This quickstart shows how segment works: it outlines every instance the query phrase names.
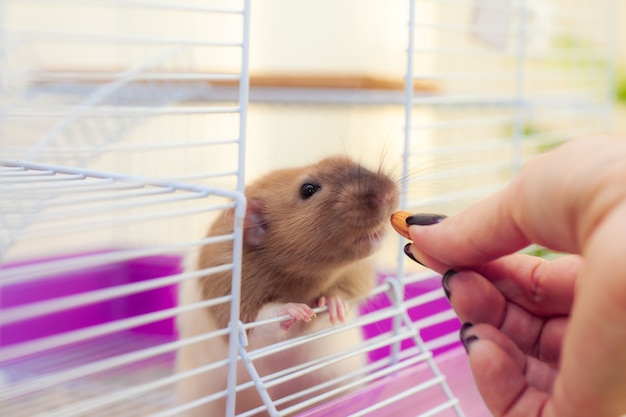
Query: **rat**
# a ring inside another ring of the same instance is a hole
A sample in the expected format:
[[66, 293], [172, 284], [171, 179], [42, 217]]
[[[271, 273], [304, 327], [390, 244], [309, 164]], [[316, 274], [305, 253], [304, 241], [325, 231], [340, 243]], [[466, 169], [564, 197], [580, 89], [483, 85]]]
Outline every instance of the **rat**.
[[[394, 181], [380, 169], [372, 171], [344, 156], [333, 156], [307, 166], [274, 170], [247, 186], [245, 192], [247, 202], [243, 233], [240, 320], [244, 323], [284, 316], [290, 317], [280, 322], [248, 329], [248, 351], [329, 328], [358, 317], [358, 303], [368, 297], [376, 282], [372, 257], [384, 237], [391, 214], [398, 204], [398, 190]], [[358, 345], [362, 340], [361, 329], [353, 328], [257, 359], [254, 363], [260, 377]], [[367, 364], [365, 354], [359, 354], [269, 388], [268, 393], [273, 401], [360, 369]], [[229, 327], [230, 302], [178, 315], [177, 324], [181, 339]], [[228, 358], [228, 335], [213, 338], [181, 348], [177, 353], [177, 366], [179, 373]], [[186, 304], [228, 295], [231, 291], [231, 271], [226, 271], [182, 282], [179, 292], [179, 304]], [[227, 371], [225, 366], [181, 380], [177, 388], [180, 402], [189, 402], [226, 389]], [[196, 268], [201, 269], [228, 263], [232, 257], [232, 241], [202, 246]], [[255, 387], [236, 393], [236, 412], [240, 413], [261, 406], [262, 402]], [[225, 399], [221, 398], [189, 410], [187, 415], [194, 417], [225, 416]], [[207, 237], [233, 233], [233, 208], [218, 216], [209, 229]], [[251, 380], [240, 362], [238, 370], [237, 384]], [[328, 307], [326, 311], [315, 316], [314, 307]]]

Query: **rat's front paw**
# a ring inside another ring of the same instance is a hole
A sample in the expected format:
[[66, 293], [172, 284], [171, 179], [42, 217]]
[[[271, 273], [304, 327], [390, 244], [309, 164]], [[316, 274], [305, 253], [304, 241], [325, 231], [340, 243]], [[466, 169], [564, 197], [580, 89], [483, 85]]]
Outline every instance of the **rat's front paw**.
[[307, 305], [302, 303], [287, 303], [279, 310], [278, 315], [281, 316], [288, 315], [292, 318], [281, 322], [280, 325], [283, 330], [289, 330], [297, 321], [301, 320], [305, 322], [310, 322], [315, 315], [314, 311]]
[[321, 307], [328, 306], [329, 319], [332, 324], [334, 324], [337, 322], [345, 322], [347, 315], [348, 308], [347, 304], [345, 300], [339, 296], [333, 295], [319, 297], [318, 306]]

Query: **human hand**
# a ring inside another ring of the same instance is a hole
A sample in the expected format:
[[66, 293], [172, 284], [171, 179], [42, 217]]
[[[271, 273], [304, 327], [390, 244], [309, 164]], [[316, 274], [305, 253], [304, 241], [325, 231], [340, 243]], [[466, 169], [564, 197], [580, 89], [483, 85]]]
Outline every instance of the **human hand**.
[[[487, 406], [495, 416], [570, 417], [622, 416], [626, 411], [626, 139], [603, 137], [571, 141], [531, 161], [508, 187], [457, 215], [426, 227], [411, 226], [409, 231], [413, 242], [407, 250], [422, 263], [441, 273], [456, 269], [456, 274], [446, 273], [444, 280], [453, 307], [462, 321], [475, 324], [462, 328], [462, 337], [468, 348], [470, 364], [479, 390]], [[531, 243], [538, 243], [551, 249], [573, 254], [552, 262], [513, 253]], [[417, 216], [406, 222], [429, 224], [428, 216]]]

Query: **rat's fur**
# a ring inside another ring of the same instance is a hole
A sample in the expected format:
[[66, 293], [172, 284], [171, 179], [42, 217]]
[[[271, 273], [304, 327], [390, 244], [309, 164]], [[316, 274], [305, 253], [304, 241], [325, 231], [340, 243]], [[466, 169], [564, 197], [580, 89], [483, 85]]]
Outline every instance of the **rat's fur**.
[[[321, 297], [357, 301], [366, 297], [374, 286], [374, 275], [370, 257], [374, 252], [398, 199], [397, 189], [392, 180], [383, 174], [370, 171], [344, 157], [331, 157], [309, 166], [274, 171], [248, 186], [245, 191], [248, 203], [244, 227], [240, 318], [244, 323], [283, 315], [286, 303], [296, 303], [316, 307]], [[265, 357], [254, 363], [262, 376], [359, 344], [361, 337], [359, 329], [353, 329]], [[364, 365], [364, 356], [357, 356], [274, 387], [269, 392], [274, 400], [355, 370]], [[273, 324], [256, 328], [249, 333], [249, 350], [332, 326], [326, 313], [308, 323], [300, 321], [287, 331]], [[230, 303], [179, 316], [178, 323], [182, 338], [226, 327], [229, 321]], [[228, 271], [202, 277], [198, 280], [184, 283], [180, 295], [180, 302], [185, 303], [229, 295], [231, 290], [231, 275]], [[227, 357], [228, 342], [223, 336], [181, 349], [178, 356], [179, 370], [189, 370]], [[199, 375], [179, 383], [179, 394], [185, 402], [226, 388], [225, 368]], [[226, 242], [202, 247], [197, 268], [206, 268], [229, 262], [233, 244]], [[209, 236], [233, 233], [233, 213], [230, 209], [217, 219], [208, 232]], [[261, 404], [253, 388], [237, 395], [237, 413]], [[224, 401], [220, 401], [194, 409], [190, 416], [220, 416], [224, 414]], [[305, 200], [300, 194], [301, 186], [308, 183], [319, 186], [319, 190]], [[358, 315], [353, 302], [347, 312], [348, 320]], [[246, 378], [244, 370], [240, 367], [238, 384]]]

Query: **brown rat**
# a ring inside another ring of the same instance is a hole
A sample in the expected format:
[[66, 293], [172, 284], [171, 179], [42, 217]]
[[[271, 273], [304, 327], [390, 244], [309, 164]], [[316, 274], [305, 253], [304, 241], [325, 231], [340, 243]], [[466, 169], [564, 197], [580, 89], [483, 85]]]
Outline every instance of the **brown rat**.
[[[247, 207], [245, 219], [242, 265], [240, 320], [245, 323], [289, 314], [293, 319], [282, 322], [279, 328], [254, 328], [249, 335], [251, 348], [256, 348], [328, 327], [357, 315], [355, 303], [346, 303], [364, 299], [376, 284], [371, 257], [381, 242], [391, 214], [398, 204], [398, 192], [395, 183], [386, 174], [369, 170], [345, 157], [330, 157], [312, 165], [273, 171], [246, 187]], [[323, 356], [360, 341], [360, 329], [352, 329], [343, 333], [334, 342], [325, 338], [323, 344], [304, 345], [289, 355], [286, 350], [254, 362], [261, 376]], [[228, 271], [203, 277], [180, 290], [182, 303], [228, 295], [231, 291], [231, 275]], [[319, 371], [269, 391], [273, 400], [357, 369], [365, 363], [362, 357], [342, 362], [329, 371]], [[202, 247], [197, 268], [207, 268], [229, 262], [233, 244], [226, 242]], [[182, 388], [182, 397], [188, 401], [225, 388], [224, 380], [214, 377], [196, 380]], [[223, 339], [205, 345], [179, 352], [179, 370], [190, 369], [201, 364], [190, 359], [208, 355], [207, 351], [225, 350], [223, 345], [218, 349], [217, 343], [228, 343]], [[225, 328], [229, 323], [230, 304], [226, 303], [201, 311], [211, 324], [200, 331]], [[232, 208], [219, 216], [208, 231], [209, 236], [233, 233], [233, 213]], [[195, 318], [179, 317], [179, 328], [182, 337], [200, 333], [198, 321], [207, 319], [195, 313]], [[260, 403], [255, 392], [253, 400], [237, 397], [237, 411], [241, 412]], [[224, 410], [207, 408], [193, 415], [222, 415]], [[314, 319], [312, 308], [328, 305], [328, 312]], [[206, 385], [217, 379], [224, 385], [207, 391]], [[226, 356], [212, 354], [202, 360], [217, 360]], [[199, 391], [193, 395], [188, 391]]]

